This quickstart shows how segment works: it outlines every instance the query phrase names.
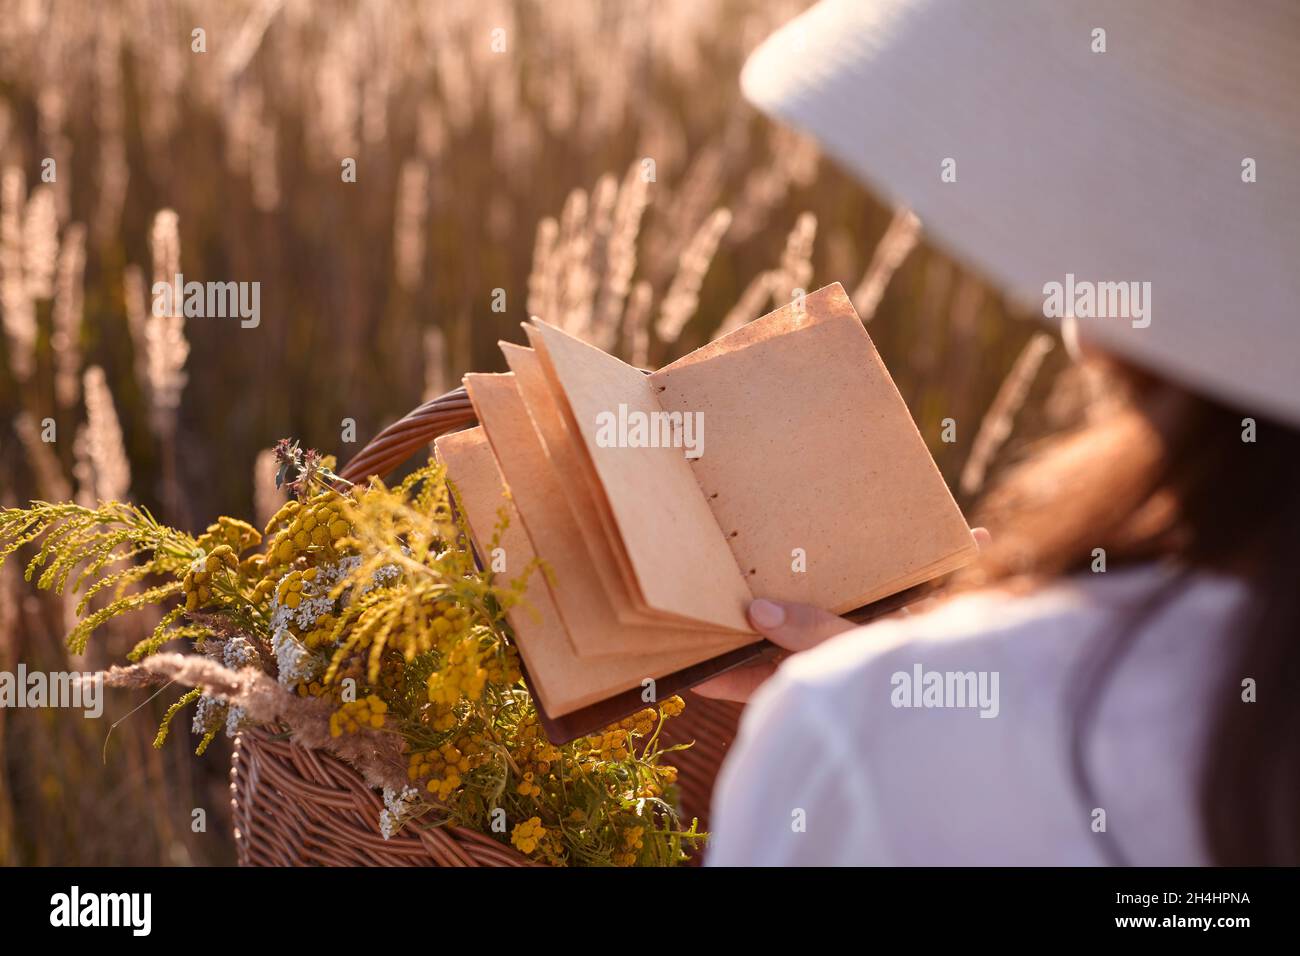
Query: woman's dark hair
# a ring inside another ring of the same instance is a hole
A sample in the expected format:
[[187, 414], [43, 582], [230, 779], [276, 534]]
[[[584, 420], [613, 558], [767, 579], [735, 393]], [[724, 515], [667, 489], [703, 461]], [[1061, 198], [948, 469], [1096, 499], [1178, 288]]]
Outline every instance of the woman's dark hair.
[[[1203, 755], [1200, 806], [1206, 843], [1213, 862], [1223, 865], [1300, 865], [1300, 432], [1251, 411], [1231, 408], [1131, 369], [1110, 369], [1111, 383], [1126, 390], [1128, 398], [1073, 432], [1055, 439], [1007, 475], [978, 511], [995, 539], [965, 584], [1040, 580], [1090, 569], [1096, 548], [1104, 549], [1107, 568], [1166, 558], [1185, 570], [1104, 640], [1078, 677], [1072, 724], [1072, 758], [1076, 781], [1089, 807], [1096, 805], [1083, 754], [1089, 728], [1107, 684], [1151, 616], [1183, 586], [1186, 575], [1201, 570], [1235, 575], [1249, 584], [1251, 597], [1227, 644], [1232, 655], [1217, 686]], [[1114, 862], [1123, 862], [1119, 832], [1106, 845]], [[1255, 681], [1257, 700], [1243, 701], [1243, 680]]]

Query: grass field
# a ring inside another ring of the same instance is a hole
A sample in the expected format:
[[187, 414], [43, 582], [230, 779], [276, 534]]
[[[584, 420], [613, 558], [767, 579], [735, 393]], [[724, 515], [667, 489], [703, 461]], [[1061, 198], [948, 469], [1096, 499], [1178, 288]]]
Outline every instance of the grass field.
[[[499, 370], [498, 338], [520, 339], [519, 322], [536, 313], [643, 364], [659, 365], [805, 290], [840, 280], [852, 294], [946, 476], [969, 504], [985, 473], [1060, 412], [1076, 383], [1055, 375], [1060, 357], [976, 278], [926, 244], [909, 214], [884, 206], [795, 135], [774, 126], [740, 101], [736, 79], [748, 49], [805, 4], [759, 0], [620, 0], [616, 2], [135, 0], [101, 3], [0, 1], [0, 501], [129, 496], [172, 524], [199, 529], [218, 514], [254, 517], [274, 506], [264, 451], [287, 434], [346, 460], [380, 427], [470, 370]], [[165, 688], [155, 701], [115, 691], [106, 709], [116, 728], [62, 711], [0, 711], [0, 863], [230, 863], [226, 750], [195, 758], [184, 732], [153, 750], [156, 717], [179, 693]], [[61, 646], [70, 607], [23, 584], [15, 562], [0, 577], [0, 668], [87, 669], [116, 659], [141, 636], [122, 628], [75, 660]], [[260, 283], [260, 323], [153, 316], [149, 286], [180, 271], [187, 280]], [[955, 442], [941, 440], [944, 419], [955, 422]]]

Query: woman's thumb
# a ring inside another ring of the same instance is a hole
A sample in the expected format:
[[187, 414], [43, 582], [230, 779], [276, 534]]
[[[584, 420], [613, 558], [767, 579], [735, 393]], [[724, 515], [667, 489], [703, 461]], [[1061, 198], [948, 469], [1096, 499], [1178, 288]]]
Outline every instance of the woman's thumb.
[[777, 645], [792, 651], [805, 650], [856, 626], [851, 622], [810, 605], [775, 601], [766, 599], [756, 599], [748, 607], [748, 618], [755, 629]]

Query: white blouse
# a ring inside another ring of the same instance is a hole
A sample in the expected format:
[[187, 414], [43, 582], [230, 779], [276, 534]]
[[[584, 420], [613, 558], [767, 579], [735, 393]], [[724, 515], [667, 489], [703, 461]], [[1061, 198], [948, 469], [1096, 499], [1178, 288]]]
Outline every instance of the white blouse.
[[1106, 863], [1100, 841], [1113, 839], [1130, 864], [1193, 865], [1208, 863], [1200, 832], [1197, 801], [1202, 736], [1224, 693], [1241, 704], [1240, 677], [1226, 672], [1232, 659], [1225, 644], [1247, 591], [1240, 581], [1200, 574], [1143, 627], [1116, 669], [1090, 726], [1086, 753], [1095, 805], [1086, 805], [1070, 771], [1071, 690], [1079, 685], [1081, 660], [1116, 630], [1127, 609], [1148, 603], [1170, 571], [1149, 566], [1073, 578], [1023, 597], [989, 592], [957, 597], [924, 614], [895, 618], [856, 629], [788, 660], [751, 700], [714, 792], [709, 865], [1092, 865]]

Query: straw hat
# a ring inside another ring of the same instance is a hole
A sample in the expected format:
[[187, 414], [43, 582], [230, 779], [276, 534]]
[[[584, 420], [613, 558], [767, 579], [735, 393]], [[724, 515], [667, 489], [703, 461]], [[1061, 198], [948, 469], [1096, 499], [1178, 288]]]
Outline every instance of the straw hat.
[[770, 37], [747, 62], [741, 82], [745, 93], [760, 109], [816, 137], [826, 151], [888, 198], [913, 207], [936, 242], [1002, 286], [1011, 296], [1048, 317], [1076, 314], [1083, 334], [1101, 346], [1244, 410], [1300, 424], [1300, 5], [1292, 1], [1057, 0], [1053, 3], [940, 0], [825, 0]]

